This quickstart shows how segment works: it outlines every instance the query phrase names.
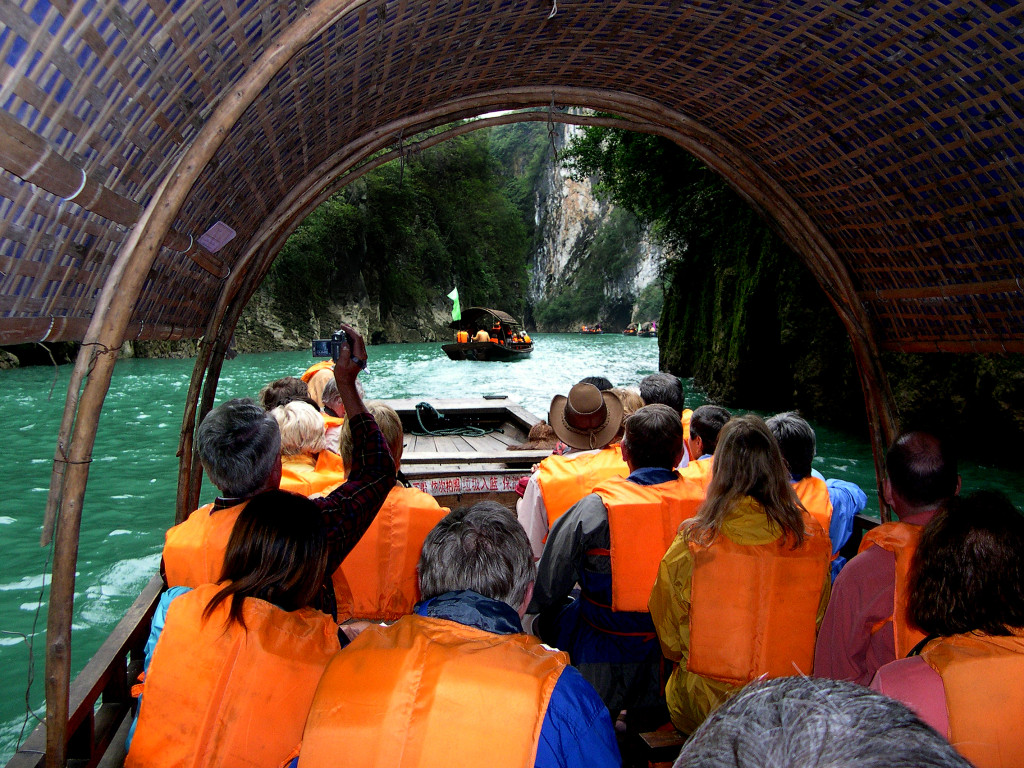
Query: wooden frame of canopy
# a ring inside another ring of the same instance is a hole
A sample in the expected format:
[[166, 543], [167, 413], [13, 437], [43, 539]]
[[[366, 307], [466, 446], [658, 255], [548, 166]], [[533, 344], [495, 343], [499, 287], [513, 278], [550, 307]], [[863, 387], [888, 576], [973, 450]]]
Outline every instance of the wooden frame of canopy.
[[[112, 3], [12, 0], [0, 9], [0, 239], [0, 342], [71, 339], [84, 342], [69, 385], [55, 456], [44, 536], [56, 535], [47, 654], [47, 765], [65, 764], [74, 576], [83, 500], [96, 430], [118, 349], [127, 338], [202, 338], [187, 397], [181, 435], [177, 517], [196, 507], [201, 476], [193, 445], [196, 423], [212, 406], [228, 341], [242, 311], [289, 234], [315, 205], [378, 164], [480, 127], [526, 120], [617, 126], [667, 137], [703, 160], [769, 219], [818, 280], [849, 334], [865, 399], [879, 478], [881, 452], [899, 428], [880, 350], [1024, 353], [1024, 237], [1024, 57], [1018, 44], [1024, 25], [1014, 3], [935, 0], [827, 3], [586, 0], [559, 9], [545, 0], [481, 3], [337, 0], [285, 3], [174, 0], [165, 7], [147, 0]], [[206, 205], [229, 209], [246, 183], [260, 210], [223, 254], [197, 244]], [[244, 151], [267, 144], [268, 169], [250, 170]], [[609, 118], [564, 114], [554, 106], [583, 106], [620, 116]], [[493, 110], [540, 109], [454, 125]], [[299, 161], [270, 139], [287, 131]], [[264, 201], [262, 180], [277, 178], [277, 196]], [[57, 258], [63, 238], [73, 242], [69, 256]]]

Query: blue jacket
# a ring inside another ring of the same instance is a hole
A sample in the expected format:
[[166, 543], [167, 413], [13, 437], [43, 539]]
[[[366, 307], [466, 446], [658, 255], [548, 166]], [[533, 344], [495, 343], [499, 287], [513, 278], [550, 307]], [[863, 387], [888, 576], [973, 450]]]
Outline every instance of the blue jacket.
[[[597, 693], [575, 668], [566, 666], [554, 687], [542, 725], [535, 764], [539, 768], [602, 768], [621, 765], [621, 759], [609, 713]], [[467, 590], [447, 593], [416, 605], [416, 613], [423, 616], [449, 620], [497, 634], [523, 633], [519, 615], [506, 604]]]

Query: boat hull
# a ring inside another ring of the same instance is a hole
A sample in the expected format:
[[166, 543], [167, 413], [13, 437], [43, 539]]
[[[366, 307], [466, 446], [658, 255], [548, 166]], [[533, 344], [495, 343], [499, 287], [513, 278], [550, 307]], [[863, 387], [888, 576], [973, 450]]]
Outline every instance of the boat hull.
[[528, 358], [533, 350], [533, 344], [511, 347], [492, 342], [471, 342], [462, 343], [452, 343], [443, 345], [442, 349], [449, 358], [453, 360], [503, 361], [512, 361]]

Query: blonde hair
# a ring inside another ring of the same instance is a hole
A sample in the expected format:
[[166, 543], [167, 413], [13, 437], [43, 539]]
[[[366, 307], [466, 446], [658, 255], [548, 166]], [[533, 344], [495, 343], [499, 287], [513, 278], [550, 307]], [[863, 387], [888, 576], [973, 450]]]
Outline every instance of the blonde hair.
[[[378, 401], [366, 402], [366, 408], [377, 424], [391, 452], [397, 466], [402, 453], [404, 434], [400, 418], [396, 411], [385, 403]], [[346, 471], [351, 467], [353, 451], [352, 431], [347, 418], [341, 428], [339, 439], [339, 449]]]
[[721, 531], [725, 519], [739, 501], [745, 497], [751, 497], [762, 506], [769, 521], [779, 527], [784, 535], [792, 540], [794, 548], [802, 543], [805, 535], [803, 509], [790, 484], [788, 471], [778, 444], [762, 418], [752, 414], [732, 418], [722, 427], [714, 456], [714, 469], [705, 500], [689, 525], [689, 539], [701, 545], [710, 545]]
[[301, 401], [293, 401], [275, 408], [270, 413], [278, 423], [281, 435], [281, 454], [286, 455], [317, 453], [326, 449], [324, 422], [318, 411], [308, 403]]
[[645, 404], [640, 394], [638, 389], [631, 387], [617, 387], [609, 390], [617, 395], [623, 406], [623, 418], [627, 417], [644, 406]]

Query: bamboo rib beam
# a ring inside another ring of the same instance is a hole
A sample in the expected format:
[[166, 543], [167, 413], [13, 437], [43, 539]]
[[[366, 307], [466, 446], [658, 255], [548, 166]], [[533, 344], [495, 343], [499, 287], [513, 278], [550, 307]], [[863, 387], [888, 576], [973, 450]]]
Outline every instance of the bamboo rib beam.
[[863, 301], [888, 301], [902, 299], [931, 299], [958, 296], [984, 296], [1003, 293], [1024, 293], [1023, 278], [1009, 278], [1004, 280], [946, 285], [860, 291], [858, 295]]
[[883, 350], [893, 352], [923, 354], [927, 353], [988, 354], [1024, 354], [1024, 340], [989, 341], [957, 341], [945, 340], [923, 341], [895, 341], [887, 342], [881, 345]]
[[[198, 177], [228, 135], [230, 129], [276, 73], [308, 42], [358, 3], [322, 0], [313, 4], [273, 42], [223, 99], [168, 175], [160, 183], [150, 203], [121, 250], [101, 293], [100, 310], [94, 317], [83, 346], [88, 352], [79, 356], [70, 382], [51, 486], [51, 499], [61, 499], [61, 511], [57, 524], [53, 573], [51, 586], [46, 667], [47, 735], [46, 768], [63, 768], [67, 755], [66, 735], [69, 701], [71, 624], [81, 511], [99, 416], [110, 381], [116, 355], [141, 288], [177, 213]], [[63, 461], [64, 443], [71, 434], [65, 473], [56, 469]], [[78, 389], [89, 375], [80, 399]]]
[[[127, 227], [134, 226], [145, 210], [137, 203], [88, 178], [84, 171], [59, 155], [44, 139], [22, 125], [5, 111], [0, 111], [0, 167], [54, 195], [73, 202], [86, 210]], [[168, 248], [185, 255], [201, 267], [220, 279], [226, 278], [229, 269], [221, 260], [194, 241], [193, 237], [179, 233], [171, 229], [162, 244]]]

